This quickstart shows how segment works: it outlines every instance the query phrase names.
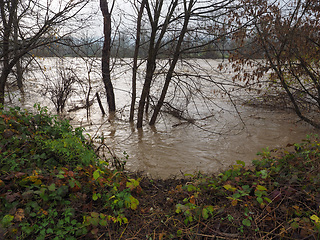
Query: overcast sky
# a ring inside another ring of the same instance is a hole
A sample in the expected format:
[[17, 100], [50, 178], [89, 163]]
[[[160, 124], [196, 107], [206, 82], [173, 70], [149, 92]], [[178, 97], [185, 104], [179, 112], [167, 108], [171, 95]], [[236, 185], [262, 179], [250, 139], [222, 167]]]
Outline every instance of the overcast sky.
[[[94, 0], [87, 5], [85, 11], [84, 9], [84, 13], [89, 14], [93, 14], [93, 18], [89, 28], [85, 30], [87, 33], [93, 37], [99, 37], [103, 36], [103, 22], [102, 15], [100, 9], [99, 0]], [[131, 9], [130, 3], [126, 0], [116, 0], [116, 5], [113, 12], [113, 17], [117, 19], [118, 19], [120, 15], [120, 11], [122, 11], [122, 13], [127, 12], [133, 12], [129, 9]]]

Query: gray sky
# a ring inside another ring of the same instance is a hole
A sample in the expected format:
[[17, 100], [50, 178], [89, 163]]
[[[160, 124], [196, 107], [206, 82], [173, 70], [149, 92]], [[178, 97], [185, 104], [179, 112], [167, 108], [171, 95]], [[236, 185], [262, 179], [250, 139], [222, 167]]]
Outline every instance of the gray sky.
[[[93, 18], [90, 24], [90, 27], [85, 31], [87, 32], [89, 36], [95, 37], [99, 37], [103, 36], [103, 22], [102, 15], [100, 9], [99, 0], [93, 0], [84, 10], [84, 14], [93, 14]], [[116, 0], [115, 5], [116, 3], [112, 16], [117, 20], [118, 20], [120, 15], [121, 15], [119, 11], [123, 12], [121, 13], [128, 12], [132, 12], [130, 4], [127, 0]]]

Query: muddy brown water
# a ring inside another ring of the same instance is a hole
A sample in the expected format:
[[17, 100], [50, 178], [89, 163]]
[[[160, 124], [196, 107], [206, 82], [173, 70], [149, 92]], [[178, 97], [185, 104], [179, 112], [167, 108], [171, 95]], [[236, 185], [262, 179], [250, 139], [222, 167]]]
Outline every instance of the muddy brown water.
[[[145, 124], [143, 130], [137, 130], [134, 125], [128, 123], [130, 96], [130, 85], [131, 77], [130, 70], [123, 67], [123, 69], [119, 68], [114, 76], [114, 85], [118, 111], [115, 119], [110, 121], [108, 116], [102, 116], [97, 101], [92, 105], [89, 119], [84, 109], [68, 113], [67, 117], [71, 119], [71, 124], [75, 127], [81, 126], [85, 128], [85, 132], [94, 137], [105, 137], [105, 142], [115, 155], [124, 159], [124, 151], [129, 155], [126, 168], [131, 171], [141, 171], [153, 177], [166, 178], [173, 176], [181, 177], [185, 174], [192, 174], [198, 171], [205, 173], [215, 173], [227, 168], [239, 159], [249, 165], [253, 159], [258, 158], [256, 154], [264, 148], [268, 147], [272, 149], [285, 147], [289, 143], [301, 142], [308, 134], [318, 132], [313, 128], [300, 121], [293, 112], [245, 106], [239, 106], [236, 111], [230, 101], [217, 96], [212, 100], [215, 104], [211, 106], [198, 100], [193, 100], [198, 105], [190, 104], [187, 108], [188, 114], [197, 120], [192, 124], [163, 113], [154, 128]], [[40, 102], [42, 106], [48, 106], [49, 110], [54, 112], [54, 107], [49, 98], [48, 94], [43, 96], [45, 85], [41, 75], [29, 75], [26, 81], [26, 95], [21, 97], [18, 91], [9, 96], [14, 104], [31, 109], [34, 103]], [[40, 59], [42, 65], [45, 69], [48, 79], [53, 82], [57, 76], [58, 60], [52, 59]], [[97, 91], [104, 92], [99, 74], [100, 64], [96, 63], [90, 76], [93, 85], [92, 96]], [[88, 76], [86, 65], [79, 59], [67, 59], [69, 64], [77, 67], [77, 74], [87, 80]], [[68, 101], [67, 110], [80, 105], [84, 98], [79, 88]], [[210, 67], [216, 67], [219, 61], [210, 60]], [[203, 86], [208, 93], [214, 89], [207, 86]], [[228, 72], [223, 76], [228, 78]], [[105, 100], [103, 106], [107, 106]]]

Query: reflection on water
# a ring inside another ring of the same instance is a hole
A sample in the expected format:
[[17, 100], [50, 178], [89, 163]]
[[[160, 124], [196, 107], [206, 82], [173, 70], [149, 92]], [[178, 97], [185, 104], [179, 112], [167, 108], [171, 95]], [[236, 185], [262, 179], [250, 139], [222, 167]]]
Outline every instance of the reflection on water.
[[[123, 89], [130, 90], [130, 73], [128, 76], [114, 82], [116, 91], [118, 110], [115, 120], [108, 120], [108, 116], [102, 117], [98, 104], [94, 101], [89, 119], [86, 116], [86, 110], [82, 109], [76, 112], [70, 113], [71, 122], [75, 127], [84, 126], [87, 133], [94, 137], [104, 136], [109, 147], [120, 157], [125, 150], [128, 154], [127, 169], [134, 171], [143, 171], [151, 176], [165, 178], [171, 176], [180, 176], [184, 174], [199, 171], [206, 173], [212, 173], [224, 169], [239, 160], [249, 163], [256, 157], [256, 153], [266, 147], [275, 148], [285, 147], [289, 143], [300, 142], [308, 134], [316, 131], [311, 127], [300, 121], [293, 113], [260, 109], [245, 106], [241, 106], [237, 109], [241, 115], [242, 122], [231, 104], [227, 101], [216, 98], [215, 103], [219, 105], [218, 109], [209, 111], [206, 105], [197, 104], [197, 112], [203, 113], [202, 118], [193, 124], [186, 123], [167, 115], [163, 114], [155, 127], [151, 127], [146, 124], [143, 130], [137, 130], [134, 125], [127, 123], [129, 117], [128, 106], [131, 94]], [[25, 100], [21, 102], [24, 107], [29, 108], [36, 102], [49, 106], [49, 109], [54, 109], [52, 103], [38, 94], [40, 86], [37, 78], [30, 78], [27, 84], [33, 88], [32, 92], [26, 93]], [[68, 105], [78, 104], [82, 98], [74, 94]], [[101, 89], [102, 84], [96, 81], [95, 91]], [[192, 105], [188, 111], [192, 114]]]

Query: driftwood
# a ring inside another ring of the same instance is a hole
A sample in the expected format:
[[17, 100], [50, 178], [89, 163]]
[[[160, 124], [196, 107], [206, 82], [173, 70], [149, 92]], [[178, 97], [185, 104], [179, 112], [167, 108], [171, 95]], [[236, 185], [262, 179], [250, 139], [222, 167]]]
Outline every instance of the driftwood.
[[[165, 101], [164, 105], [166, 109], [160, 110], [163, 112], [171, 115], [176, 118], [180, 120], [186, 121], [185, 123], [194, 123], [196, 119], [184, 117], [183, 115], [183, 111], [174, 107], [170, 104], [166, 102]], [[184, 123], [178, 123], [180, 124], [176, 124], [177, 126], [182, 124]]]
[[84, 109], [93, 105], [94, 101], [94, 97], [93, 99], [89, 101], [88, 105], [86, 104], [85, 104], [81, 106], [76, 106], [73, 108], [68, 110], [68, 112], [72, 112], [80, 110], [80, 109]]

